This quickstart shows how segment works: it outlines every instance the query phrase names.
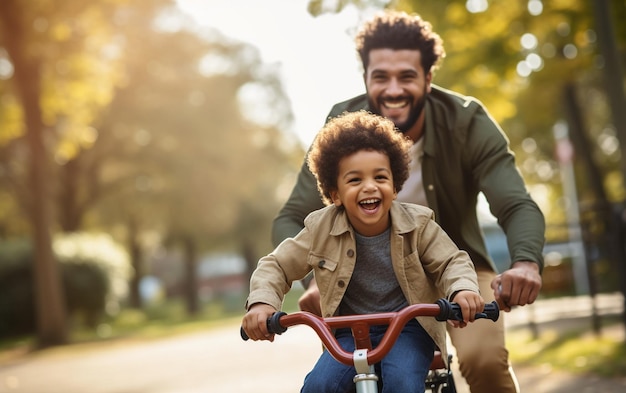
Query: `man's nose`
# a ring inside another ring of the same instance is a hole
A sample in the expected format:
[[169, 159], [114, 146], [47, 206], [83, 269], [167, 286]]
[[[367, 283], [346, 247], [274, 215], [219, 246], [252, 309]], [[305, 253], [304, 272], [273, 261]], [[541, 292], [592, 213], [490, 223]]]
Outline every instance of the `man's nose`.
[[402, 95], [403, 91], [402, 87], [400, 83], [397, 78], [391, 78], [387, 86], [386, 91], [385, 91], [387, 95], [393, 96], [397, 96]]

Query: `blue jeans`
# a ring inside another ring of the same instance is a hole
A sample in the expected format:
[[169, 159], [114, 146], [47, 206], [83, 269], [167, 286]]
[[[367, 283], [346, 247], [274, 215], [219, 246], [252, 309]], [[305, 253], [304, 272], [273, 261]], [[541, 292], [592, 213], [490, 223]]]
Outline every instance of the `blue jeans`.
[[[425, 381], [433, 356], [435, 345], [432, 339], [417, 321], [413, 319], [405, 326], [391, 350], [380, 363], [375, 365], [375, 370], [379, 378], [379, 390], [383, 393], [397, 392], [408, 393], [423, 393], [425, 389]], [[305, 378], [301, 393], [346, 393], [354, 391], [355, 387], [353, 379], [356, 374], [355, 366], [347, 366], [335, 360], [328, 352], [324, 351], [318, 360], [313, 369]], [[342, 348], [349, 352], [354, 352], [354, 340], [349, 329], [338, 329], [335, 335]], [[381, 340], [388, 326], [374, 326], [369, 329], [373, 348], [375, 348]]]

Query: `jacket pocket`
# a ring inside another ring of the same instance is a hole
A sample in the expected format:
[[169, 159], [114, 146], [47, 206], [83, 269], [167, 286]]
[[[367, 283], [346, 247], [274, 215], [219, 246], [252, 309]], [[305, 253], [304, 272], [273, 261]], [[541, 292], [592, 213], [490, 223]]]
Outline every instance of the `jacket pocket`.
[[331, 285], [336, 270], [338, 266], [338, 262], [323, 256], [313, 254], [309, 254], [308, 261], [309, 265], [313, 268], [315, 277], [318, 287], [322, 290], [326, 290]]
[[333, 272], [336, 270], [338, 263], [326, 257], [313, 254], [310, 254], [308, 258], [308, 262], [311, 267], [317, 272], [318, 270], [323, 271], [329, 272]]

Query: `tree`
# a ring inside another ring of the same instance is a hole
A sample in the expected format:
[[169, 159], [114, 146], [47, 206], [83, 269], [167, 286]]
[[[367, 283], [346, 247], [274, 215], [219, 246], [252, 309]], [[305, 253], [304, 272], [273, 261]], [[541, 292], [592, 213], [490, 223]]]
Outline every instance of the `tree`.
[[53, 256], [51, 242], [51, 187], [49, 181], [50, 177], [47, 170], [50, 166], [49, 154], [44, 141], [45, 128], [39, 102], [42, 89], [40, 77], [43, 59], [32, 51], [32, 46], [28, 45], [29, 36], [33, 33], [26, 28], [33, 22], [34, 15], [25, 11], [17, 1], [5, 1], [0, 4], [0, 15], [3, 31], [3, 44], [12, 60], [15, 70], [15, 88], [21, 100], [26, 128], [25, 136], [29, 152], [28, 162], [29, 176], [27, 184], [31, 192], [29, 200], [24, 202], [33, 234], [35, 254], [35, 274], [38, 334], [38, 344], [42, 347], [64, 343], [66, 339], [65, 312], [64, 304], [61, 294], [58, 266]]
[[[44, 109], [59, 137], [51, 152], [56, 162], [50, 166], [59, 180], [53, 194], [60, 231], [69, 232], [90, 229], [124, 229], [116, 235], [125, 237], [136, 273], [132, 281], [131, 304], [140, 307], [138, 284], [144, 270], [142, 235], [156, 231], [162, 238], [173, 239], [186, 251], [190, 311], [195, 311], [194, 278], [196, 255], [208, 247], [227, 243], [216, 239], [237, 238], [234, 222], [241, 222], [239, 207], [257, 198], [260, 186], [273, 193], [276, 180], [297, 169], [297, 164], [289, 166], [284, 163], [302, 155], [301, 149], [281, 131], [290, 120], [289, 104], [272, 68], [261, 64], [255, 49], [245, 44], [228, 42], [219, 34], [170, 28], [161, 19], [168, 3], [157, 1], [140, 7], [122, 2], [109, 9], [98, 4], [90, 12], [110, 17], [108, 23], [94, 17], [90, 39], [103, 43], [107, 56], [87, 50], [82, 34], [73, 38], [72, 51], [65, 49], [59, 57], [43, 63], [52, 68], [61, 61], [66, 67], [63, 74], [48, 73], [47, 85], [71, 87], [59, 94], [52, 90], [40, 94]], [[265, 99], [271, 117], [256, 119], [250, 117]], [[260, 232], [242, 243], [258, 245], [261, 237], [268, 243], [269, 237]], [[266, 224], [271, 220], [272, 210], [263, 210], [263, 220]], [[65, 21], [64, 7], [52, 17]], [[278, 203], [273, 195], [264, 202], [267, 207]], [[228, 240], [229, 247], [241, 248], [237, 241]], [[262, 174], [250, 169], [264, 167]], [[73, 14], [78, 19], [89, 12]], [[90, 69], [103, 70], [99, 73], [85, 71]]]

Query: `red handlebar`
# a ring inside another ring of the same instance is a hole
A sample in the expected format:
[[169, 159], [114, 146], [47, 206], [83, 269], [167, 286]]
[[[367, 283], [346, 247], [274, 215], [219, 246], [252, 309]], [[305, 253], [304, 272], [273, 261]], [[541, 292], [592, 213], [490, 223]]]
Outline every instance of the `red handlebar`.
[[[367, 358], [368, 364], [374, 364], [382, 360], [392, 347], [405, 324], [417, 316], [431, 316], [440, 321], [450, 320], [459, 320], [460, 308], [457, 304], [451, 303], [445, 299], [439, 299], [436, 304], [417, 304], [411, 305], [397, 312], [392, 312], [360, 315], [338, 316], [323, 318], [308, 312], [297, 312], [289, 314], [280, 311], [268, 319], [268, 329], [270, 333], [281, 334], [289, 327], [301, 324], [309, 326], [315, 331], [329, 352], [337, 361], [350, 366], [354, 363], [353, 353], [345, 351], [337, 342], [332, 332], [333, 329], [351, 327], [357, 349], [367, 349]], [[376, 325], [389, 325], [378, 347], [372, 349], [369, 333], [369, 328]], [[496, 321], [499, 317], [499, 309], [495, 301], [486, 305], [483, 313], [476, 314], [476, 318], [486, 318]], [[241, 329], [242, 339], [247, 340], [246, 332]]]

